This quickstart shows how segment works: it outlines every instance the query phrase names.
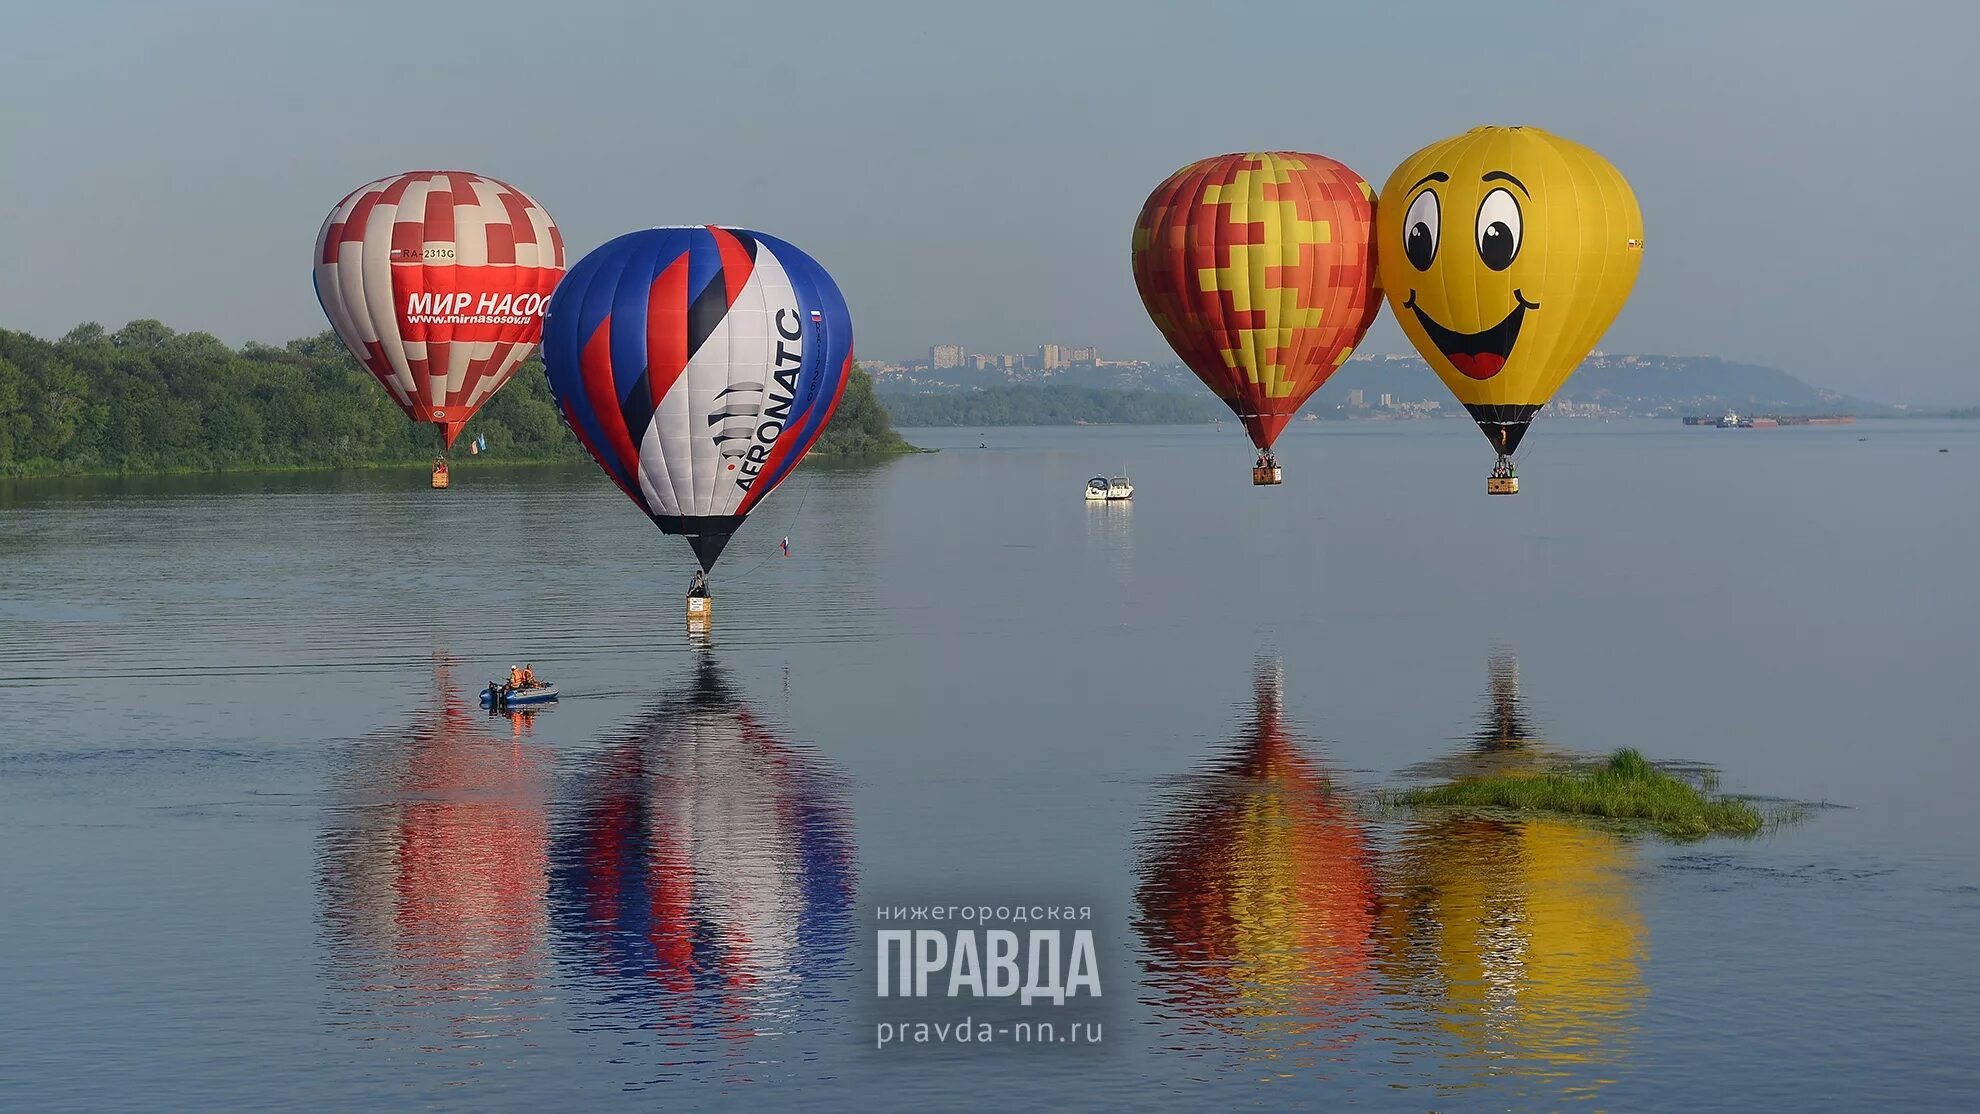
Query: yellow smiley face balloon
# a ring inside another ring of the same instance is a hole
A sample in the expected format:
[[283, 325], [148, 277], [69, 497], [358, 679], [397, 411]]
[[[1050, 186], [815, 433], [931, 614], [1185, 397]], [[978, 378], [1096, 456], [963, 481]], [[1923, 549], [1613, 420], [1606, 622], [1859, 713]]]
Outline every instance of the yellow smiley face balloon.
[[1421, 149], [1398, 166], [1381, 192], [1376, 214], [1378, 269], [1389, 304], [1414, 346], [1467, 409], [1502, 456], [1513, 453], [1532, 418], [1588, 354], [1620, 311], [1639, 272], [1644, 237], [1641, 213], [1628, 183], [1610, 163], [1586, 147], [1530, 127], [1480, 127]]

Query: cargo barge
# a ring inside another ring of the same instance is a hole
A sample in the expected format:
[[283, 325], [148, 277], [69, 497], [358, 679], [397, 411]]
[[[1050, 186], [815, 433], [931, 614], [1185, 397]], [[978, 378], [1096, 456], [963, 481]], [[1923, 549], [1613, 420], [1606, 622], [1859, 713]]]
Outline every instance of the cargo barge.
[[[1852, 415], [1829, 415], [1811, 416], [1767, 415], [1740, 419], [1740, 428], [1764, 428], [1782, 426], [1821, 425], [1843, 425], [1852, 423], [1857, 419]], [[1683, 417], [1683, 424], [1690, 426], [1722, 427], [1724, 418], [1706, 415], [1692, 415]]]

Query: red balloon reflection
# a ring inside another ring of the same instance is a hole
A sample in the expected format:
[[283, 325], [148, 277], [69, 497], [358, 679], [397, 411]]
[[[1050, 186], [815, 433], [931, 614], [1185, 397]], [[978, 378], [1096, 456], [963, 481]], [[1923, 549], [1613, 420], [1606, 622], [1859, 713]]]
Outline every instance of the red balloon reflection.
[[494, 1034], [520, 1032], [536, 1014], [544, 962], [548, 837], [544, 784], [549, 763], [540, 751], [489, 735], [483, 715], [452, 680], [452, 662], [444, 657], [435, 663], [431, 698], [407, 730], [360, 740], [353, 749], [319, 846], [319, 891], [334, 983], [358, 996], [339, 1003], [353, 1018], [399, 1030], [425, 1019], [452, 1028], [454, 1039], [472, 1045]]

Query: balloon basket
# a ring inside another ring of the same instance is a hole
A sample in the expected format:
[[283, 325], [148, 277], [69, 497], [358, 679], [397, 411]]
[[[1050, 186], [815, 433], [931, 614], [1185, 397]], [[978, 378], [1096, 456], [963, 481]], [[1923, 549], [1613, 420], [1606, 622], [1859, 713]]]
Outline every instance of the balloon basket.
[[691, 595], [686, 598], [686, 619], [689, 633], [704, 635], [709, 632], [712, 622], [712, 598], [705, 595]]
[[1486, 491], [1492, 495], [1516, 495], [1519, 491], [1519, 481], [1517, 477], [1495, 477], [1488, 478]]
[[1252, 470], [1252, 483], [1257, 486], [1279, 485], [1282, 481], [1282, 469], [1275, 464], [1255, 466]]
[[450, 475], [448, 466], [443, 462], [436, 462], [431, 473], [431, 487], [436, 490], [443, 490], [450, 487]]

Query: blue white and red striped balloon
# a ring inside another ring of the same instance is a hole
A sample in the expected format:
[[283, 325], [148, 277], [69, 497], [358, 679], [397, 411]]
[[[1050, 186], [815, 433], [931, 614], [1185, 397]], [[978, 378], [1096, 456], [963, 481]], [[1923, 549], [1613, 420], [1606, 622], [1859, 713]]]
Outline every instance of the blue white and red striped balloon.
[[789, 474], [826, 428], [851, 370], [852, 334], [849, 312], [837, 287], [816, 261], [785, 241], [761, 233], [712, 225], [647, 229], [618, 237], [590, 253], [571, 268], [550, 299], [542, 342], [546, 374], [565, 421], [603, 470], [664, 532], [686, 536], [706, 571], [743, 520]]

